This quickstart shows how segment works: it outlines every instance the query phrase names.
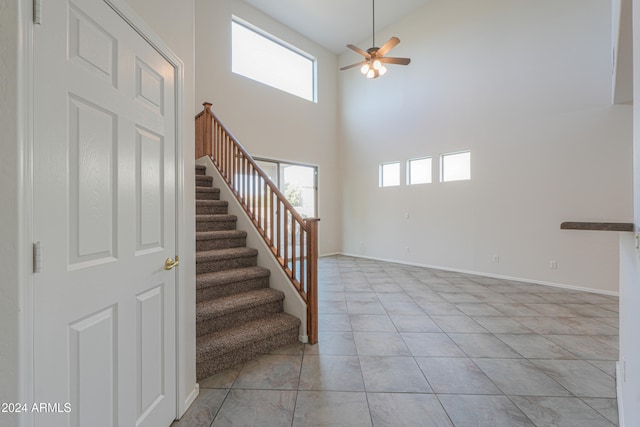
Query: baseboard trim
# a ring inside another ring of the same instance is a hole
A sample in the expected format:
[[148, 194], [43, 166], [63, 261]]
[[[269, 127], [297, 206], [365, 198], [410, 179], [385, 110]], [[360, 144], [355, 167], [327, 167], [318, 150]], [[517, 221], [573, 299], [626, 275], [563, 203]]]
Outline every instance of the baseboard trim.
[[580, 287], [572, 285], [522, 278], [468, 270], [419, 263], [415, 263], [398, 260], [374, 257], [358, 254], [340, 253], [339, 255], [393, 263], [440, 270], [480, 276], [498, 279], [515, 281], [559, 288], [581, 291], [618, 297], [620, 293], [616, 292]]
[[300, 335], [299, 337], [299, 341], [304, 344], [307, 344], [308, 342], [308, 336], [306, 335]]
[[196, 383], [193, 390], [190, 392], [185, 401], [183, 406], [184, 410], [181, 414], [178, 414], [178, 416], [177, 420], [178, 420], [184, 416], [184, 415], [197, 398], [199, 394], [199, 383]]
[[319, 257], [319, 258], [328, 257], [332, 256], [343, 255], [342, 253], [338, 252], [333, 252], [331, 253], [320, 254]]
[[616, 395], [617, 399], [618, 411], [619, 427], [625, 427], [624, 418], [623, 402], [624, 402], [623, 396], [622, 379], [622, 375], [621, 371], [622, 371], [621, 363], [619, 360], [616, 364]]

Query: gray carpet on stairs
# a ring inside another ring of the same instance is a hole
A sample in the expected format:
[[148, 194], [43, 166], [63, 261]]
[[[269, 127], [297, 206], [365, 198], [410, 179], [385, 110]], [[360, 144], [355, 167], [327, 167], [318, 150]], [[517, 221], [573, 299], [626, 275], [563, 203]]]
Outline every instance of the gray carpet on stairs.
[[298, 340], [300, 320], [283, 312], [284, 293], [269, 287], [270, 270], [257, 266], [258, 250], [246, 247], [246, 231], [236, 229], [237, 217], [228, 214], [228, 202], [220, 200], [220, 190], [213, 187], [213, 178], [206, 175], [205, 167], [196, 165], [196, 291], [197, 377], [198, 381], [230, 367]]

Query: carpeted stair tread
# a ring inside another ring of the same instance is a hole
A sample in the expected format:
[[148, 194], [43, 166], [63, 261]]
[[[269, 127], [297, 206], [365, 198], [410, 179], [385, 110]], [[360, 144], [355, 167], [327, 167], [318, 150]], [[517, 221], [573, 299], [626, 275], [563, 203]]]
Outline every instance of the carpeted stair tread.
[[233, 248], [218, 249], [196, 252], [196, 275], [206, 273], [256, 266], [257, 264], [258, 251], [254, 248], [240, 247], [231, 247]]
[[197, 176], [200, 175], [205, 175], [206, 173], [206, 166], [202, 165], [196, 165], [195, 168], [195, 172]]
[[203, 215], [196, 215], [196, 222], [233, 222], [237, 221], [237, 216], [228, 214], [205, 214]]
[[196, 194], [196, 200], [219, 200], [220, 194], [220, 189], [211, 187], [196, 187], [195, 196]]
[[241, 248], [218, 249], [220, 250], [201, 251], [196, 254], [196, 263], [201, 262], [220, 261], [232, 259], [236, 258], [258, 256], [258, 250], [254, 248], [240, 247]]
[[195, 179], [196, 187], [212, 187], [213, 183], [213, 178], [212, 176], [200, 175], [196, 175]]
[[196, 193], [200, 192], [201, 193], [219, 193], [220, 191], [220, 189], [219, 188], [204, 186], [197, 186], [195, 187]]
[[202, 336], [236, 327], [241, 324], [273, 315], [282, 312], [284, 295], [278, 291], [267, 287], [234, 294], [212, 300], [199, 302], [197, 309], [197, 319], [196, 328], [197, 336]]
[[250, 267], [239, 267], [228, 269], [211, 269], [209, 273], [205, 272], [201, 273], [196, 276], [196, 301], [197, 303], [259, 289], [269, 288], [270, 276], [270, 270], [256, 266]]
[[196, 215], [217, 214], [228, 214], [228, 202], [221, 200], [196, 200]]
[[244, 238], [248, 235], [246, 231], [238, 230], [219, 230], [217, 231], [204, 231], [196, 232], [196, 241], [209, 240], [223, 239], [240, 238]]
[[262, 337], [258, 340], [253, 342], [249, 345], [221, 355], [212, 359], [208, 359], [196, 364], [196, 375], [197, 381], [201, 381], [215, 374], [248, 361], [261, 355], [269, 353], [278, 348], [298, 342], [298, 327], [294, 327], [275, 335]]
[[206, 287], [226, 285], [231, 283], [235, 283], [240, 281], [251, 280], [269, 277], [270, 275], [270, 270], [266, 268], [258, 266], [250, 267], [206, 273], [198, 274], [196, 278], [196, 289], [206, 288]]
[[223, 214], [207, 214], [205, 215], [196, 215], [196, 232], [208, 231], [231, 230], [236, 230], [237, 217], [235, 215]]
[[[246, 245], [247, 232], [229, 227], [225, 227], [228, 229], [212, 231], [196, 231], [196, 252], [204, 251], [247, 246]], [[199, 227], [202, 228], [222, 228], [220, 227]]]
[[223, 200], [196, 200], [196, 207], [201, 206], [217, 206], [228, 207], [228, 202]]
[[199, 303], [196, 306], [196, 320], [199, 321], [215, 317], [225, 316], [239, 311], [243, 311], [274, 302], [282, 301], [284, 298], [284, 292], [271, 288], [264, 288], [216, 299]]
[[201, 363], [206, 361], [243, 348], [252, 346], [254, 342], [294, 329], [299, 328], [300, 320], [295, 317], [283, 312], [279, 313], [263, 318], [250, 321], [229, 329], [202, 336], [197, 338], [197, 344], [196, 355], [197, 363]]

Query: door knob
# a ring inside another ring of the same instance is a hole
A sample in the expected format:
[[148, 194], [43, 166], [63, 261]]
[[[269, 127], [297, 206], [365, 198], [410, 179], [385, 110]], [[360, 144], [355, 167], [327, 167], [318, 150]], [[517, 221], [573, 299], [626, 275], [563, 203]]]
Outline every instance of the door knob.
[[166, 270], [170, 270], [179, 265], [179, 258], [177, 255], [175, 258], [175, 262], [172, 258], [167, 258], [165, 262], [164, 269]]

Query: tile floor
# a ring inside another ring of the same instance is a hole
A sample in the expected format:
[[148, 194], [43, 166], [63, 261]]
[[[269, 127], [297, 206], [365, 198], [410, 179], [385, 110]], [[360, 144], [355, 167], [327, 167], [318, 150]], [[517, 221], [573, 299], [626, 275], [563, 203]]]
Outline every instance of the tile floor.
[[180, 422], [173, 423], [173, 427], [246, 426], [472, 426], [477, 427], [558, 426], [595, 427], [618, 425], [615, 386], [615, 364], [618, 359], [618, 301], [616, 297], [342, 256], [321, 258], [319, 270], [319, 345], [293, 344], [200, 382], [200, 396]]

